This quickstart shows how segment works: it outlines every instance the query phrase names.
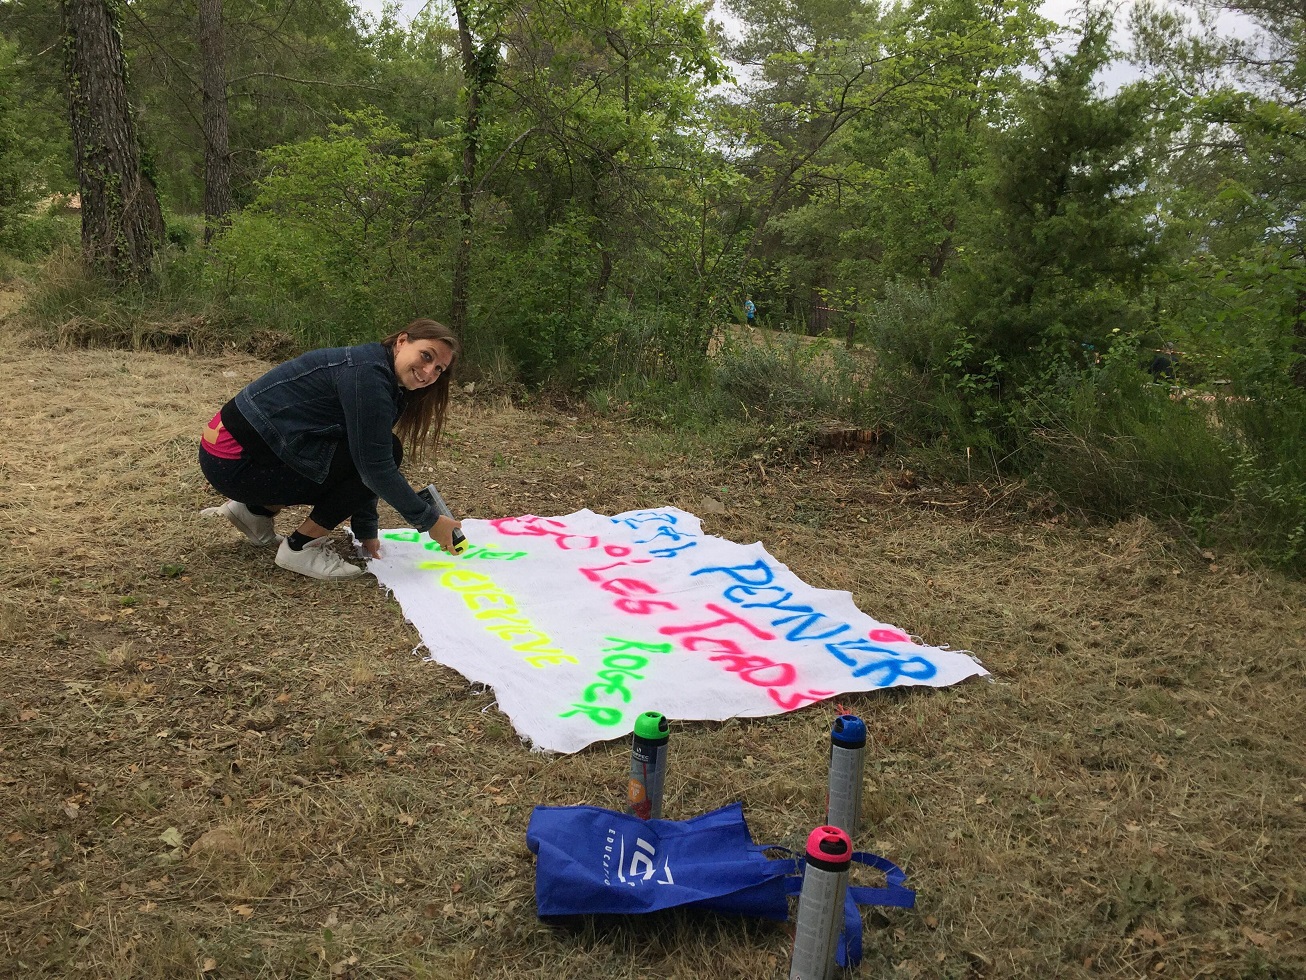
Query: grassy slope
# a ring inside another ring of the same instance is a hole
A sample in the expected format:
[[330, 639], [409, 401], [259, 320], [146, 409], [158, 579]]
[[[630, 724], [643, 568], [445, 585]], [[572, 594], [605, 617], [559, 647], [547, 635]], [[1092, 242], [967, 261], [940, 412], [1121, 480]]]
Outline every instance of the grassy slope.
[[[418, 638], [370, 579], [335, 588], [288, 576], [231, 532], [194, 516], [214, 499], [194, 466], [195, 438], [210, 413], [263, 363], [127, 352], [42, 349], [0, 322], [0, 526], [7, 542], [0, 591], [0, 976], [239, 977], [787, 977], [789, 938], [784, 926], [675, 916], [554, 928], [536, 921], [524, 829], [533, 804], [620, 804], [628, 749], [617, 743], [559, 759], [528, 753], [485, 693], [411, 654]], [[973, 977], [1306, 977], [1306, 755], [1303, 751], [1304, 586], [1200, 556], [1144, 522], [1086, 530], [951, 488], [922, 487], [855, 457], [827, 456], [798, 470], [768, 471], [620, 424], [458, 399], [446, 459], [433, 472], [453, 507], [478, 517], [674, 504], [700, 513], [709, 532], [766, 547], [813, 585], [851, 591], [861, 609], [936, 642], [976, 651], [996, 679], [942, 691], [897, 691], [842, 699], [872, 730], [866, 802], [875, 823], [862, 842], [906, 867], [919, 909], [869, 916], [864, 976]], [[826, 704], [780, 718], [676, 726], [666, 815], [685, 817], [740, 798], [757, 838], [796, 844], [823, 815], [824, 737], [836, 708]]]

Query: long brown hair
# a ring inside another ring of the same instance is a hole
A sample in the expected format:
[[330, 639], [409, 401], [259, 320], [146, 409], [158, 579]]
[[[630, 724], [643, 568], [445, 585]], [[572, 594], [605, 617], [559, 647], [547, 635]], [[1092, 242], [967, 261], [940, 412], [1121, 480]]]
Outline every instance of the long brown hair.
[[412, 455], [419, 455], [429, 439], [431, 445], [437, 444], [442, 430], [449, 399], [450, 385], [454, 366], [460, 354], [460, 344], [450, 328], [432, 319], [416, 319], [400, 330], [383, 339], [382, 344], [389, 349], [393, 360], [395, 344], [400, 336], [406, 334], [409, 340], [430, 340], [441, 341], [450, 347], [453, 357], [447, 370], [443, 371], [434, 383], [426, 387], [405, 392], [404, 402], [396, 428], [398, 435]]

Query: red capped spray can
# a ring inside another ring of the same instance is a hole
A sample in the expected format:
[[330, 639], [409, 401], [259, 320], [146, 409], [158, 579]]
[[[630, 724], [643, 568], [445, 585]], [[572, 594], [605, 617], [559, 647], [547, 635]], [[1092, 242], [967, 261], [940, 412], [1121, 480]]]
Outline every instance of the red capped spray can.
[[669, 736], [669, 723], [665, 716], [655, 711], [647, 711], [638, 716], [634, 725], [628, 786], [628, 811], [641, 819], [657, 819], [661, 818], [663, 788], [667, 764], [667, 752]]
[[840, 828], [851, 837], [857, 833], [861, 815], [864, 765], [867, 738], [865, 724], [857, 715], [842, 714], [832, 723], [826, 824]]
[[842, 927], [844, 903], [852, 854], [852, 844], [847, 834], [837, 826], [821, 826], [812, 831], [807, 841], [805, 866], [798, 907], [794, 946], [789, 976], [791, 980], [830, 980], [834, 977], [837, 946]]

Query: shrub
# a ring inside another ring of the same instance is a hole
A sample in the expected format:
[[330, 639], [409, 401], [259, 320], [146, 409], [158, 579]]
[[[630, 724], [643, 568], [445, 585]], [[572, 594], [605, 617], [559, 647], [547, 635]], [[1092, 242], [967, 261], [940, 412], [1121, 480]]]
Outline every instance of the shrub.
[[1237, 435], [1239, 440], [1234, 456], [1234, 495], [1236, 502], [1230, 523], [1246, 544], [1258, 549], [1275, 562], [1301, 573], [1306, 572], [1306, 393], [1298, 389], [1284, 392], [1277, 398], [1258, 401], [1231, 398], [1217, 403], [1216, 414], [1220, 422]]
[[235, 215], [230, 226], [212, 242], [213, 263], [209, 281], [237, 309], [256, 322], [293, 331], [307, 347], [369, 339], [424, 312], [445, 307], [438, 247], [430, 247], [426, 188], [441, 168], [442, 154], [432, 143], [409, 143], [375, 110], [348, 116], [347, 124], [332, 127], [328, 136], [270, 149], [263, 158], [267, 170], [252, 206]]
[[50, 340], [64, 346], [99, 346], [135, 348], [189, 348], [212, 351], [231, 343], [247, 347], [251, 332], [245, 323], [220, 304], [205, 301], [200, 285], [203, 259], [195, 252], [183, 253], [169, 245], [157, 254], [152, 277], [130, 285], [117, 284], [88, 270], [75, 247], [60, 248], [40, 267], [26, 293], [25, 318], [49, 332]]
[[1104, 517], [1125, 517], [1136, 513], [1202, 520], [1225, 510], [1233, 501], [1233, 470], [1230, 458], [1230, 434], [1215, 423], [1206, 402], [1173, 399], [1169, 387], [1146, 383], [1147, 375], [1122, 359], [1103, 370], [1088, 372], [1066, 383], [1060, 391], [1050, 390], [1024, 410], [1024, 420], [1031, 443], [1025, 461], [1033, 483], [1052, 492], [1065, 503]]
[[585, 388], [598, 374], [606, 324], [601, 321], [593, 290], [600, 264], [599, 249], [587, 230], [592, 219], [575, 214], [549, 227], [542, 235], [526, 244], [513, 246], [487, 241], [477, 256], [476, 285], [477, 310], [474, 318], [483, 337], [476, 342], [501, 345], [517, 363], [524, 381], [537, 385], [546, 383], [567, 389]]
[[894, 280], [884, 284], [881, 297], [869, 307], [865, 320], [869, 340], [879, 362], [893, 369], [905, 369], [918, 374], [934, 371], [945, 364], [961, 339], [958, 329], [947, 317], [948, 300], [940, 296], [939, 289], [920, 284]]

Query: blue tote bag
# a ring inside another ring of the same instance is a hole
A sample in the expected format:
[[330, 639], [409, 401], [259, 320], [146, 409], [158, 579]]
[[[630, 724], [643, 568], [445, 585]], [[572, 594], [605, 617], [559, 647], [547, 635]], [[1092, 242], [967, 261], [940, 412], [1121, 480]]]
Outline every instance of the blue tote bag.
[[[738, 802], [687, 821], [643, 820], [628, 814], [590, 806], [534, 808], [527, 830], [527, 845], [537, 857], [536, 880], [537, 912], [542, 917], [596, 914], [634, 914], [684, 907], [783, 921], [789, 916], [788, 896], [800, 893], [804, 861], [792, 857], [770, 858], [766, 851], [786, 849], [754, 844]], [[852, 860], [884, 872], [885, 887], [849, 886], [845, 897], [844, 926], [836, 953], [839, 966], [858, 964], [862, 950], [860, 905], [914, 907], [916, 893], [905, 887], [905, 874], [896, 865], [872, 853], [856, 852]]]
[[536, 896], [539, 916], [644, 913], [685, 906], [783, 921], [788, 917], [787, 879], [797, 871], [798, 863], [794, 858], [769, 858], [766, 846], [754, 844], [738, 802], [686, 821], [641, 820], [631, 815], [590, 806], [534, 808], [527, 830], [527, 844], [537, 857]]

